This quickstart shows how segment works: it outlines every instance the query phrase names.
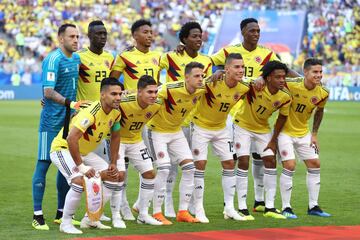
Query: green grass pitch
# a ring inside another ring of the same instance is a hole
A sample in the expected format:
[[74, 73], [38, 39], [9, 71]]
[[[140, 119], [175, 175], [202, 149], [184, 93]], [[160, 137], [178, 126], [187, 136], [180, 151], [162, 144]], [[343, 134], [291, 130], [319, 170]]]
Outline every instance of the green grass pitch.
[[[82, 237], [179, 232], [196, 231], [283, 227], [329, 225], [355, 225], [360, 223], [358, 210], [360, 195], [359, 179], [360, 169], [359, 159], [360, 147], [359, 141], [360, 131], [360, 103], [350, 102], [330, 102], [327, 106], [319, 136], [321, 152], [321, 181], [320, 206], [334, 216], [327, 218], [311, 217], [306, 215], [308, 197], [306, 188], [304, 164], [299, 162], [294, 179], [294, 187], [292, 199], [292, 207], [300, 219], [294, 220], [281, 220], [267, 219], [259, 214], [254, 214], [256, 220], [252, 222], [237, 222], [223, 219], [222, 212], [223, 207], [222, 200], [220, 164], [215, 157], [210, 156], [205, 178], [206, 187], [205, 194], [205, 207], [210, 224], [194, 224], [176, 223], [171, 226], [164, 226], [158, 227], [138, 225], [134, 222], [127, 222], [127, 230], [112, 229], [107, 231], [95, 230], [85, 230]], [[47, 175], [47, 182], [43, 208], [50, 230], [42, 232], [33, 230], [31, 226], [33, 212], [32, 205], [31, 181], [37, 154], [37, 131], [39, 119], [40, 107], [40, 101], [0, 101], [0, 155], [1, 163], [0, 214], [0, 239], [66, 239], [74, 237], [59, 232], [58, 225], [52, 223], [56, 210], [57, 203], [55, 179], [56, 169], [52, 166]], [[138, 176], [131, 168], [128, 192], [128, 199], [133, 204], [138, 191]], [[252, 178], [249, 182], [248, 206], [251, 207], [253, 202], [253, 193]], [[78, 211], [76, 217], [80, 220], [84, 212], [84, 201]], [[280, 209], [280, 198], [278, 190], [277, 194], [276, 207]], [[106, 206], [106, 214], [110, 216], [109, 208]], [[175, 193], [175, 199], [179, 196]]]

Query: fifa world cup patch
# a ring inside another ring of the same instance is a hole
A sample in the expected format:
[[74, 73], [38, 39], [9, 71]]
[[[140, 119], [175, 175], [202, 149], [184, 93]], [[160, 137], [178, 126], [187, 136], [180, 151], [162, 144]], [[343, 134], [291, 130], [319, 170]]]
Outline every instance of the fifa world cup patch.
[[47, 75], [47, 81], [55, 81], [55, 73], [53, 72], [48, 72]]
[[86, 196], [86, 209], [88, 216], [91, 221], [99, 221], [100, 218], [103, 212], [103, 199], [102, 182], [100, 176], [100, 174], [96, 174], [96, 176], [91, 178], [86, 178], [88, 177], [84, 176], [84, 188]]
[[80, 123], [82, 127], [87, 128], [89, 126], [90, 122], [91, 121], [87, 118], [84, 118], [83, 121], [82, 119]]

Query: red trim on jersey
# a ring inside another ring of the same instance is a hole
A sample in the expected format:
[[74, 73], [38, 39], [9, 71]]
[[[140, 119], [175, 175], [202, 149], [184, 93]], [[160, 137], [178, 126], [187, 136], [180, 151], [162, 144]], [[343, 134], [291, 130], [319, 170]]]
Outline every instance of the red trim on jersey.
[[128, 60], [121, 56], [120, 57], [124, 62], [126, 66], [125, 71], [129, 76], [130, 78], [134, 79], [138, 79], [138, 78], [135, 74], [135, 73], [139, 73], [133, 68], [136, 68], [137, 66]]
[[278, 109], [279, 109], [283, 106], [292, 101], [290, 100], [287, 101], [279, 106]]
[[212, 107], [213, 102], [214, 104], [213, 99], [215, 99], [215, 97], [211, 90], [208, 86], [209, 85], [205, 85], [206, 87], [206, 91], [205, 95], [208, 106]]
[[324, 98], [322, 100], [315, 104], [317, 106], [322, 102], [326, 100], [328, 97]]
[[89, 82], [91, 81], [86, 78], [87, 77], [91, 76], [85, 71], [90, 69], [84, 64], [82, 62], [80, 65], [79, 71], [79, 75], [82, 81], [86, 83], [91, 83]]
[[223, 52], [224, 50], [224, 52], [225, 57], [226, 59], [229, 54], [224, 47]]
[[271, 57], [273, 52], [270, 52], [265, 58], [260, 65], [264, 65], [269, 61]]
[[206, 75], [209, 68], [212, 64], [210, 62], [204, 71], [204, 75], [205, 73]]
[[178, 72], [176, 71], [180, 71], [180, 69], [174, 61], [169, 55], [170, 54], [167, 54], [167, 58], [169, 63], [169, 68], [167, 72], [170, 77], [173, 81], [178, 81], [177, 77], [179, 77], [180, 76]]
[[173, 98], [168, 88], [167, 90], [167, 100], [166, 98], [165, 103], [166, 111], [171, 114], [172, 114], [171, 111], [172, 110], [174, 110], [173, 105], [176, 105], [176, 103]]
[[125, 123], [125, 119], [128, 119], [125, 113], [121, 107], [120, 105], [120, 108], [121, 116], [120, 123], [121, 127], [124, 127]]
[[249, 104], [252, 104], [253, 103], [253, 99], [256, 99], [256, 96], [254, 88], [251, 84], [249, 90], [246, 94], [246, 96]]

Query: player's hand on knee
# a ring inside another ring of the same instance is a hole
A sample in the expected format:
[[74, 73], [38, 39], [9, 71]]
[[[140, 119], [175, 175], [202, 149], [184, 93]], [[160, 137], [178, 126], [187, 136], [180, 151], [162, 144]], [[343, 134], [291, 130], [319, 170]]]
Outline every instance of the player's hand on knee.
[[273, 150], [271, 151], [275, 154], [274, 155], [276, 154], [277, 145], [275, 141], [270, 141], [265, 149], [263, 150], [264, 152], [268, 150]]
[[116, 164], [110, 163], [107, 171], [107, 175], [113, 178], [116, 178], [118, 175], [118, 170]]

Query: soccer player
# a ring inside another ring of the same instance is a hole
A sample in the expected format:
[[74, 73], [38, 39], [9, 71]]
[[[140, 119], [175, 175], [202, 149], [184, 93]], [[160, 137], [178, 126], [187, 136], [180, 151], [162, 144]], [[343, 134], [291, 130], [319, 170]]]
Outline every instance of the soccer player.
[[[212, 63], [209, 57], [200, 53], [199, 51], [202, 45], [202, 29], [199, 23], [195, 22], [186, 22], [181, 28], [179, 34], [179, 40], [183, 44], [183, 49], [180, 54], [173, 51], [162, 55], [160, 63], [160, 69], [166, 69], [167, 72], [166, 77], [166, 82], [181, 81], [185, 79], [185, 66], [191, 62], [198, 62], [204, 65], [204, 78], [209, 77], [212, 73]], [[171, 168], [167, 182], [165, 201], [165, 216], [170, 217], [175, 217], [176, 215], [174, 210], [172, 194], [177, 174], [177, 169], [178, 165], [174, 164]], [[185, 135], [190, 142], [189, 135], [189, 126], [192, 115], [191, 112], [182, 125]]]
[[153, 217], [165, 225], [170, 225], [173, 223], [165, 218], [161, 211], [166, 189], [166, 183], [172, 161], [175, 164], [180, 166], [182, 170], [182, 176], [180, 181], [179, 194], [179, 210], [175, 219], [180, 222], [189, 222], [194, 223], [200, 221], [189, 214], [188, 208], [194, 185], [194, 176], [195, 168], [191, 151], [187, 141], [181, 128], [183, 122], [190, 112], [195, 106], [199, 98], [204, 94], [203, 75], [204, 66], [200, 63], [192, 62], [185, 66], [185, 81], [180, 81], [167, 83], [162, 86], [158, 96], [164, 103], [161, 107], [158, 114], [154, 116], [154, 118], [148, 122], [148, 135], [151, 149], [155, 159], [154, 163], [157, 168], [157, 174], [155, 180], [155, 186], [153, 202]]
[[[240, 24], [241, 33], [243, 37], [243, 42], [233, 46], [228, 46], [221, 49], [215, 54], [211, 56], [212, 64], [219, 66], [224, 65], [226, 56], [231, 53], [240, 53], [243, 58], [245, 66], [245, 77], [249, 79], [255, 79], [261, 77], [262, 69], [265, 64], [269, 61], [278, 60], [274, 52], [258, 43], [260, 36], [260, 28], [257, 20], [253, 18], [247, 18], [242, 20]], [[252, 171], [254, 182], [255, 201], [253, 210], [259, 212], [263, 212], [265, 204], [264, 201], [264, 185], [263, 181], [264, 171], [264, 167], [263, 162], [259, 154], [252, 148], [252, 155], [253, 159], [252, 164]], [[233, 116], [236, 110], [239, 108], [242, 101], [239, 101], [231, 111], [231, 116]], [[291, 77], [299, 77], [299, 74], [289, 69], [288, 76]]]
[[[114, 56], [109, 52], [104, 49], [107, 39], [107, 30], [103, 22], [99, 20], [94, 20], [88, 24], [88, 35], [90, 46], [82, 49], [78, 51], [81, 63], [79, 73], [79, 78], [77, 94], [77, 100], [88, 100], [95, 101], [100, 98], [100, 90], [101, 80], [104, 78], [109, 77], [111, 69], [114, 63]], [[104, 146], [108, 149], [110, 138], [106, 138], [103, 143], [94, 152], [104, 158], [108, 159], [108, 155], [104, 151]], [[111, 219], [102, 214], [101, 219], [103, 221], [110, 221]], [[133, 221], [134, 218], [130, 212]]]
[[[121, 192], [123, 185], [124, 172], [119, 172], [117, 168], [117, 164], [120, 141], [120, 122], [121, 115], [119, 109], [122, 88], [117, 79], [111, 78], [104, 78], [101, 83], [101, 94], [100, 101], [96, 101], [87, 108], [79, 112], [71, 121], [69, 135], [65, 140], [63, 136], [64, 127], [55, 138], [51, 146], [51, 151], [50, 156], [52, 161], [66, 178], [71, 187], [66, 196], [62, 222], [60, 225], [60, 231], [70, 234], [82, 234], [81, 230], [76, 229], [72, 223], [72, 217], [80, 203], [84, 182], [83, 176], [90, 178], [95, 176], [96, 172], [100, 172], [100, 175], [103, 182], [103, 188], [104, 204], [110, 199], [112, 192], [117, 192], [121, 197]], [[109, 165], [107, 162], [92, 151], [96, 149], [101, 140], [107, 136], [111, 131], [110, 152], [111, 163]], [[124, 228], [125, 226], [120, 217], [120, 202], [112, 205], [113, 221], [114, 227]], [[81, 222], [81, 228], [96, 227], [102, 229], [109, 229], [110, 227], [101, 224], [100, 221], [92, 222], [86, 217]]]
[[79, 79], [77, 93], [77, 100], [86, 100], [97, 101], [100, 97], [100, 87], [102, 79], [109, 77], [111, 68], [114, 63], [114, 56], [109, 52], [104, 49], [107, 39], [107, 31], [105, 27], [103, 22], [99, 20], [96, 20], [89, 23], [88, 28], [88, 35], [90, 46], [82, 49], [78, 51], [80, 58], [81, 63], [79, 73]]
[[[286, 65], [278, 61], [269, 61], [263, 68], [262, 76], [265, 81], [266, 85], [262, 91], [258, 91], [251, 87], [244, 100], [234, 117], [234, 145], [238, 158], [237, 181], [236, 185], [238, 196], [239, 211], [245, 215], [249, 215], [246, 201], [248, 181], [248, 175], [250, 148], [250, 144], [253, 142], [264, 163], [265, 168], [264, 173], [264, 186], [266, 195], [265, 202], [265, 211], [264, 216], [280, 219], [286, 218], [275, 210], [274, 204], [276, 192], [277, 177], [275, 157], [277, 138], [288, 116], [292, 97], [288, 91], [284, 89], [285, 83], [285, 79], [288, 69]], [[272, 134], [268, 121], [273, 112], [280, 111]]]
[[[50, 53], [44, 60], [42, 66], [42, 82], [44, 101], [44, 106], [41, 113], [39, 129], [39, 136], [38, 159], [32, 181], [33, 202], [34, 206], [34, 213], [32, 225], [36, 230], [50, 230], [44, 219], [42, 209], [42, 202], [45, 189], [46, 179], [46, 174], [51, 163], [49, 153], [51, 143], [60, 130], [63, 126], [66, 113], [66, 107], [77, 108], [80, 106], [80, 102], [75, 102], [77, 87], [80, 61], [79, 56], [75, 53], [78, 48], [79, 33], [75, 25], [71, 24], [64, 24], [58, 28], [58, 35], [59, 47]], [[56, 219], [61, 219], [65, 198], [69, 188], [65, 179], [59, 171], [57, 177], [58, 203], [58, 207]]]
[[125, 158], [128, 158], [135, 168], [141, 175], [140, 181], [139, 200], [138, 206], [139, 214], [137, 220], [138, 224], [162, 225], [162, 223], [158, 221], [148, 214], [148, 210], [149, 204], [153, 197], [154, 193], [154, 183], [155, 173], [152, 164], [152, 158], [147, 147], [146, 147], [142, 138], [142, 130], [145, 125], [158, 111], [162, 103], [157, 100], [157, 83], [152, 76], [147, 75], [143, 75], [137, 83], [137, 94], [129, 95], [123, 99], [120, 105], [120, 109], [122, 115], [120, 132], [121, 136], [120, 153], [121, 161], [125, 162]]
[[[283, 129], [278, 138], [278, 147], [282, 162], [283, 168], [280, 178], [280, 189], [282, 200], [282, 214], [288, 218], [297, 218], [291, 207], [290, 202], [293, 185], [292, 178], [295, 171], [296, 162], [294, 151], [295, 150], [300, 159], [303, 160], [307, 168], [307, 175], [306, 180], [309, 197], [309, 203], [308, 214], [324, 217], [329, 217], [329, 214], [321, 210], [318, 204], [318, 199], [320, 188], [320, 171], [319, 148], [317, 137], [318, 130], [322, 119], [325, 105], [329, 95], [328, 90], [321, 86], [322, 72], [322, 64], [320, 60], [311, 58], [305, 60], [303, 69], [304, 73], [304, 77], [286, 81], [287, 87], [293, 96], [293, 102], [291, 103], [289, 115]], [[313, 126], [312, 132], [309, 131], [309, 120], [314, 109], [315, 110]]]
[[144, 75], [148, 75], [152, 77], [156, 80], [158, 80], [159, 68], [159, 64], [161, 53], [156, 51], [151, 51], [150, 48], [153, 41], [153, 37], [152, 24], [146, 20], [142, 19], [137, 21], [132, 25], [131, 30], [132, 36], [136, 42], [135, 47], [129, 49], [123, 52], [116, 57], [115, 63], [110, 74], [111, 77], [119, 78], [122, 73], [124, 74], [124, 86], [126, 90], [137, 90], [137, 83], [140, 77]]
[[210, 222], [206, 216], [203, 204], [203, 198], [205, 186], [204, 179], [205, 168], [207, 163], [208, 143], [212, 144], [215, 154], [220, 158], [222, 167], [222, 186], [224, 194], [224, 214], [225, 218], [231, 218], [237, 220], [253, 220], [249, 215], [246, 219], [239, 215], [234, 207], [234, 200], [236, 180], [235, 173], [235, 163], [233, 159], [232, 140], [230, 136], [230, 132], [226, 129], [226, 122], [229, 111], [241, 98], [249, 89], [249, 84], [242, 82], [244, 71], [244, 63], [241, 55], [237, 53], [232, 53], [227, 56], [225, 66], [225, 78], [215, 86], [212, 84], [207, 84], [205, 97], [202, 97], [196, 108], [192, 121], [193, 125], [191, 145], [196, 168], [195, 173], [195, 180], [194, 201], [196, 218], [203, 222]]
[[[137, 90], [137, 83], [141, 76], [148, 75], [152, 77], [157, 81], [159, 77], [159, 64], [161, 53], [156, 51], [151, 51], [150, 48], [153, 41], [153, 36], [152, 25], [148, 20], [141, 19], [132, 24], [131, 30], [132, 36], [136, 42], [135, 47], [128, 49], [117, 56], [113, 67], [110, 74], [111, 77], [119, 78], [122, 73], [124, 74], [124, 85], [126, 90]], [[135, 219], [131, 212], [126, 195], [126, 186], [123, 192], [121, 211], [125, 220], [133, 220]], [[127, 183], [127, 177], [125, 180], [125, 186]], [[126, 165], [128, 168], [128, 161]]]

